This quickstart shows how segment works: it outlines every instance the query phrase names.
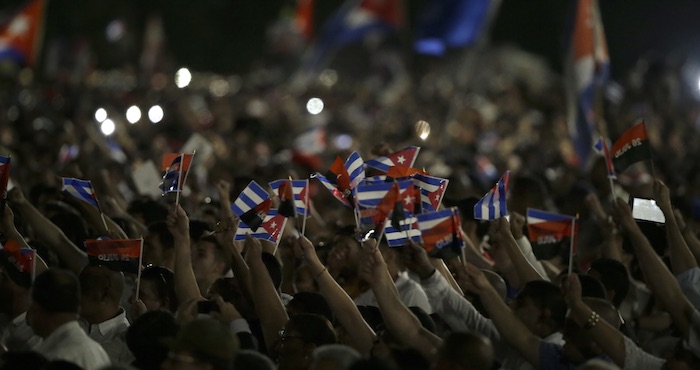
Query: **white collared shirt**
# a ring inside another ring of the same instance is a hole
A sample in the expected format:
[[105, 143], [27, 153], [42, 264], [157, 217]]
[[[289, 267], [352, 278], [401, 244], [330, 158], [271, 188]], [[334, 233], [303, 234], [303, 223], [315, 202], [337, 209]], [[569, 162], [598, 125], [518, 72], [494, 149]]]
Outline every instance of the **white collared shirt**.
[[98, 369], [111, 364], [109, 357], [103, 348], [86, 334], [77, 321], [71, 321], [57, 328], [39, 344], [35, 350], [44, 356], [49, 360], [63, 360], [71, 362], [88, 370]]
[[30, 350], [35, 347], [41, 342], [41, 338], [35, 335], [29, 326], [26, 321], [26, 311], [9, 322], [4, 331], [0, 340], [0, 343], [6, 347], [9, 350], [19, 351]]
[[[397, 289], [402, 302], [408, 307], [415, 306], [419, 307], [424, 310], [427, 314], [433, 314], [433, 309], [428, 300], [428, 298], [422, 287], [408, 276], [408, 272], [399, 272], [398, 277], [394, 283]], [[378, 307], [378, 302], [371, 289], [354, 298], [354, 303], [359, 306], [371, 306]]]
[[113, 364], [121, 364], [128, 365], [135, 359], [126, 344], [125, 335], [130, 324], [126, 317], [126, 310], [122, 309], [120, 314], [111, 319], [102, 322], [98, 324], [89, 325], [83, 320], [81, 324], [90, 338], [94, 340], [102, 346], [109, 356]]

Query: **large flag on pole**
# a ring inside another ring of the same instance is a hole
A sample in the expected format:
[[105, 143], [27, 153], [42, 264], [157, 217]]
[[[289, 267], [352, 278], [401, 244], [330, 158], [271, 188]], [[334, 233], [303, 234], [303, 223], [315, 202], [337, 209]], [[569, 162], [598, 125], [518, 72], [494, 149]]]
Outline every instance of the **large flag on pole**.
[[494, 220], [507, 215], [507, 194], [510, 177], [510, 172], [506, 171], [499, 180], [497, 184], [480, 200], [474, 205], [474, 218], [480, 220]]
[[97, 265], [103, 265], [113, 270], [132, 273], [138, 273], [140, 268], [140, 258], [142, 250], [142, 239], [98, 239], [96, 240], [86, 240], [85, 245], [90, 264]]
[[570, 31], [568, 51], [565, 66], [569, 132], [574, 146], [576, 157], [579, 167], [585, 167], [589, 159], [593, 142], [593, 134], [596, 130], [595, 109], [595, 102], [597, 91], [607, 80], [609, 73], [609, 59], [606, 41], [597, 0], [571, 0], [571, 6]]
[[612, 147], [612, 161], [617, 171], [622, 172], [628, 168], [632, 164], [636, 162], [651, 159], [651, 146], [648, 139], [645, 122], [641, 122], [636, 125], [626, 130], [615, 142]]
[[5, 60], [9, 60], [19, 65], [34, 65], [39, 54], [43, 35], [43, 16], [45, 9], [45, 0], [32, 0], [25, 3], [23, 7], [19, 9], [17, 13], [0, 25], [0, 61]]
[[239, 217], [241, 221], [249, 226], [253, 231], [257, 231], [258, 227], [262, 224], [271, 207], [271, 200], [267, 191], [254, 181], [251, 181], [245, 189], [240, 194], [231, 206], [232, 211]]

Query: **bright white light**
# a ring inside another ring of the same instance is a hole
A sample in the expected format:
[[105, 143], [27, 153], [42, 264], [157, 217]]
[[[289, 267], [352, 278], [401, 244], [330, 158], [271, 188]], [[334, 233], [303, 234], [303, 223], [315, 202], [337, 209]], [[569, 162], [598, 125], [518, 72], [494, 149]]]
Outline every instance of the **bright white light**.
[[178, 70], [175, 75], [175, 83], [178, 88], [183, 88], [189, 85], [190, 81], [191, 83], [192, 76], [189, 70], [188, 69], [183, 67]]
[[106, 118], [107, 120], [107, 113], [105, 109], [103, 108], [98, 108], [96, 111], [94, 116], [97, 122], [103, 122]]
[[158, 123], [163, 119], [164, 115], [163, 109], [158, 105], [154, 105], [149, 109], [148, 114], [149, 120], [153, 123]]
[[100, 128], [102, 132], [105, 136], [108, 136], [112, 134], [115, 130], [115, 123], [110, 119], [105, 119], [101, 124]]
[[318, 114], [322, 112], [324, 108], [324, 104], [322, 100], [318, 98], [310, 98], [306, 105], [306, 108], [309, 113], [314, 115]]
[[142, 115], [140, 110], [136, 105], [129, 107], [126, 112], [126, 118], [132, 125], [140, 120]]
[[426, 140], [428, 138], [429, 134], [429, 132], [423, 132], [425, 133], [421, 133], [419, 137], [420, 137], [421, 140]]

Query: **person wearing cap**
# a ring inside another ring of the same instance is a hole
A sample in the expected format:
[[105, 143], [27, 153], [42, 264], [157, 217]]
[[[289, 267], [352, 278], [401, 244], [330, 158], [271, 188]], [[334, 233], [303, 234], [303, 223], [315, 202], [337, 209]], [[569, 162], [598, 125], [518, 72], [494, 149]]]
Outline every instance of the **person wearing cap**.
[[207, 370], [232, 370], [234, 359], [239, 347], [238, 340], [225, 325], [214, 319], [198, 319], [186, 324], [179, 332], [176, 337], [163, 339], [163, 343], [171, 350], [162, 366], [164, 370], [186, 369]]
[[102, 346], [88, 336], [78, 323], [78, 314], [81, 302], [80, 289], [78, 279], [69, 271], [58, 269], [50, 269], [36, 277], [31, 293], [31, 300], [27, 314], [27, 320], [36, 335], [42, 338], [42, 343], [35, 350], [50, 360], [65, 360], [76, 364], [87, 370], [98, 369], [105, 366], [110, 365], [110, 359]]

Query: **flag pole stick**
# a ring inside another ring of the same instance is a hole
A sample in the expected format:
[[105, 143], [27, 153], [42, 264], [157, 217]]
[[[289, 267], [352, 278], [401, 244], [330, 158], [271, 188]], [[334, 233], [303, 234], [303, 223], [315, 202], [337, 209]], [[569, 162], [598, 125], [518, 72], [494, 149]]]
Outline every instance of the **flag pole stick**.
[[141, 276], [142, 268], [141, 269], [143, 258], [143, 252], [144, 240], [141, 236], [141, 240], [140, 251], [138, 269], [137, 274], [136, 287], [136, 291], [135, 295], [136, 299], [141, 299], [139, 298], [140, 284], [140, 280]]
[[36, 260], [38, 255], [36, 249], [33, 249], [32, 252], [33, 253], [32, 260], [31, 283], [32, 281], [32, 284], [35, 280], [36, 276], [36, 268], [37, 264]]
[[307, 178], [305, 189], [306, 189], [304, 203], [305, 207], [304, 208], [304, 212], [302, 224], [302, 228], [301, 232], [302, 236], [305, 236], [305, 233], [307, 218], [310, 206], [309, 195], [309, 181]]
[[107, 225], [105, 217], [94, 187], [93, 188], [92, 183], [90, 179], [88, 182], [89, 183], [94, 195], [98, 210], [100, 214], [101, 220], [105, 229], [105, 230], [109, 235], [109, 228]]
[[[190, 171], [189, 165], [185, 172], [184, 179], [182, 177], [182, 173], [184, 169], [184, 153], [182, 153], [180, 163], [180, 170], [178, 174], [178, 190], [176, 193], [176, 202], [175, 204], [179, 205], [180, 194], [184, 189], [184, 185], [187, 180], [189, 173], [189, 169]], [[190, 162], [191, 167], [195, 155], [197, 150], [193, 150], [192, 155]]]
[[575, 226], [576, 218], [572, 218], [571, 231], [570, 248], [568, 269], [568, 273], [569, 275], [573, 272], [574, 256], [575, 234]]
[[612, 198], [612, 202], [614, 203], [617, 197], [616, 196], [614, 185], [613, 178], [609, 176], [608, 178], [609, 178], [610, 187]]

